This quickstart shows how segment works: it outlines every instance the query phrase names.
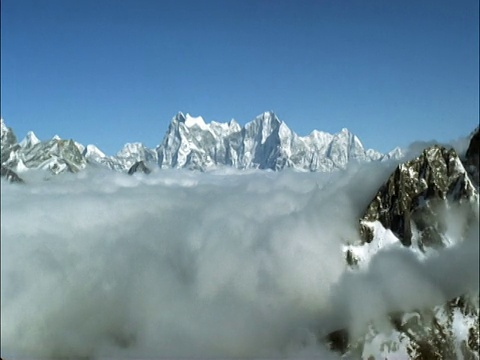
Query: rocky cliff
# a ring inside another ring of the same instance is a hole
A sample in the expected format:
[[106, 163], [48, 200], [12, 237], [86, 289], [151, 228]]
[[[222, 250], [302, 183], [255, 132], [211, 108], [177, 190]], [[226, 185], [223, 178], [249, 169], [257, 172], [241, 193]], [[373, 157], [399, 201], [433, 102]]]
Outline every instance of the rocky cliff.
[[[472, 135], [468, 149], [464, 156], [459, 157], [454, 150], [439, 146], [433, 146], [426, 149], [417, 157], [398, 166], [373, 198], [360, 221], [359, 231], [361, 243], [345, 246], [346, 261], [353, 272], [364, 271], [374, 256], [382, 256], [379, 250], [398, 245], [411, 250], [422, 261], [433, 258], [447, 249], [454, 247], [470, 236], [469, 241], [475, 241], [478, 249], [479, 194], [478, 161], [480, 152], [478, 128]], [[480, 330], [479, 325], [479, 297], [478, 288], [473, 292], [468, 289], [460, 290], [445, 302], [433, 307], [421, 307], [404, 311], [386, 314], [390, 329], [386, 331], [371, 323], [362, 335], [353, 339], [345, 328], [330, 334], [327, 339], [333, 349], [353, 358], [372, 359], [374, 353], [419, 360], [436, 359], [479, 359]], [[462, 228], [453, 236], [445, 215], [452, 212], [462, 219], [453, 225]]]

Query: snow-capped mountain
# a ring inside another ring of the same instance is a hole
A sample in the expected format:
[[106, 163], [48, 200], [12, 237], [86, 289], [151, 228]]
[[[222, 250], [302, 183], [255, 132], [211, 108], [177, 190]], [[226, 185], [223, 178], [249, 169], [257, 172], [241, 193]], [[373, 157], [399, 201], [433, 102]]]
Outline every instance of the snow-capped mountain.
[[124, 172], [128, 171], [135, 163], [142, 161], [146, 163], [157, 163], [157, 153], [153, 150], [146, 147], [141, 143], [128, 143], [114, 156], [107, 156], [99, 149], [94, 145], [86, 145], [83, 155], [89, 164], [104, 166], [113, 170]]
[[13, 171], [20, 172], [30, 168], [38, 168], [48, 170], [55, 174], [65, 171], [77, 172], [88, 165], [103, 166], [118, 171], [127, 172], [135, 163], [144, 162], [150, 169], [157, 165], [161, 168], [182, 168], [204, 170], [220, 167], [233, 167], [239, 169], [248, 169], [252, 168], [278, 170], [292, 168], [303, 171], [331, 171], [345, 168], [350, 161], [379, 161], [403, 156], [398, 148], [385, 155], [371, 149], [365, 150], [357, 137], [344, 128], [337, 135], [315, 130], [308, 136], [301, 137], [296, 134], [272, 112], [264, 112], [242, 128], [234, 119], [227, 123], [220, 123], [213, 121], [207, 124], [202, 118], [180, 113], [173, 118], [161, 143], [154, 149], [149, 149], [141, 143], [128, 143], [114, 156], [108, 156], [93, 144], [85, 146], [73, 140], [65, 140], [55, 137], [48, 141], [40, 141], [31, 130], [19, 144], [12, 130], [6, 127], [2, 119], [2, 163]]
[[334, 135], [314, 130], [309, 136], [301, 137], [294, 132], [272, 112], [265, 112], [257, 117], [242, 128], [235, 120], [225, 123], [212, 122], [207, 125], [201, 117], [193, 117], [188, 114], [179, 113], [172, 119], [167, 132], [162, 142], [157, 148], [159, 167], [164, 168], [184, 168], [205, 170], [217, 166], [231, 166], [239, 169], [256, 168], [263, 169], [280, 170], [284, 168], [293, 168], [305, 171], [329, 171], [345, 168], [350, 161], [365, 161], [380, 160], [399, 156], [398, 150], [387, 155], [381, 154], [371, 149], [366, 151], [357, 137], [345, 129]]
[[3, 164], [9, 161], [12, 161], [16, 151], [18, 150], [20, 146], [17, 142], [17, 139], [12, 129], [6, 126], [4, 122], [3, 117], [0, 121], [0, 139], [1, 163]]
[[[385, 249], [398, 247], [410, 249], [422, 261], [436, 256], [441, 251], [466, 240], [466, 236], [478, 226], [479, 186], [478, 176], [480, 148], [480, 138], [478, 128], [471, 139], [469, 147], [462, 161], [454, 150], [434, 145], [426, 149], [416, 158], [399, 165], [373, 198], [360, 221], [361, 243], [345, 246], [346, 261], [353, 271], [367, 270], [369, 263]], [[390, 319], [392, 329], [388, 334], [371, 323], [360, 338], [350, 339], [347, 330], [339, 330], [329, 335], [329, 341], [335, 349], [347, 354], [365, 359], [374, 353], [381, 353], [387, 358], [432, 359], [479, 359], [480, 329], [478, 319], [480, 314], [478, 292], [455, 294], [443, 304], [430, 308], [418, 308], [411, 311], [385, 315]], [[454, 224], [447, 221], [447, 210], [458, 213], [460, 218]]]

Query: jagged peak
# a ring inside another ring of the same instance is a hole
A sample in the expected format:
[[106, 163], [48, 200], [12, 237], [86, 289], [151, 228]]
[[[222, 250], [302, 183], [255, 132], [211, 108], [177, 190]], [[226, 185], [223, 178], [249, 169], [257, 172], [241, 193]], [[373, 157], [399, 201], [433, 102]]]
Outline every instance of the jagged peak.
[[273, 110], [269, 110], [271, 111], [266, 111], [261, 114], [257, 115], [255, 118], [255, 120], [268, 121], [275, 121], [279, 123], [281, 122]]
[[346, 128], [342, 128], [338, 133], [334, 134], [334, 137], [341, 138], [354, 138], [358, 139], [351, 131]]
[[181, 113], [180, 111], [172, 118], [172, 122], [176, 122], [183, 123], [185, 122], [185, 116], [182, 111]]
[[123, 149], [134, 149], [143, 148], [145, 147], [143, 143], [141, 142], [132, 142], [130, 143], [125, 143], [123, 147]]
[[[410, 225], [410, 217], [417, 205], [430, 199], [444, 200], [449, 196], [456, 199], [473, 198], [478, 197], [475, 187], [466, 175], [466, 171], [460, 159], [453, 148], [447, 148], [440, 145], [433, 145], [424, 149], [420, 155], [415, 158], [398, 165], [396, 169], [382, 186], [368, 207], [362, 221], [374, 221], [379, 220], [385, 228], [390, 229], [397, 235], [402, 243], [407, 246], [411, 246], [412, 232]], [[362, 225], [361, 233], [366, 242], [371, 242], [372, 234], [368, 228]]]
[[230, 132], [237, 132], [241, 131], [241, 126], [236, 120], [232, 118], [228, 123], [227, 126]]
[[55, 134], [52, 138], [52, 140], [58, 141], [63, 140], [59, 137], [60, 136], [56, 134], [56, 136]]
[[37, 137], [33, 131], [29, 131], [25, 137], [20, 143], [20, 146], [23, 147], [30, 147], [40, 143], [40, 141]]
[[251, 121], [246, 124], [245, 127], [256, 126], [261, 126], [265, 129], [266, 128], [270, 128], [274, 129], [279, 127], [282, 122], [276, 115], [273, 111], [268, 111], [258, 115]]
[[394, 159], [399, 159], [404, 156], [403, 150], [399, 147], [396, 147], [389, 152], [388, 152], [387, 156]]
[[196, 117], [192, 116], [188, 113], [185, 116], [185, 122], [184, 120], [185, 126], [186, 126], [190, 128], [196, 126], [197, 126], [202, 129], [206, 129], [207, 127], [207, 125], [204, 120], [201, 116]]
[[196, 117], [191, 115], [192, 114], [188, 113], [185, 114], [181, 112], [178, 112], [172, 119], [171, 124], [177, 126], [180, 124], [184, 124], [187, 128], [191, 128], [195, 126], [197, 126], [202, 129], [204, 130], [208, 129], [209, 125], [205, 123], [203, 117], [199, 116]]
[[92, 144], [88, 144], [85, 148], [83, 152], [83, 155], [87, 157], [89, 156], [96, 155], [102, 157], [106, 157], [106, 155], [96, 146]]
[[8, 133], [8, 132], [13, 133], [12, 129], [6, 125], [3, 118], [1, 118], [1, 124], [0, 126], [1, 130], [1, 134]]

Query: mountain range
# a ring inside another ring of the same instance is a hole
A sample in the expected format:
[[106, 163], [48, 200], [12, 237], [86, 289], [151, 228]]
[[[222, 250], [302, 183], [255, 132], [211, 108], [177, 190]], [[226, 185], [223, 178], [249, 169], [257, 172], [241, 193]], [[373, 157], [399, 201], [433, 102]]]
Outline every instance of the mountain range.
[[[252, 168], [278, 170], [289, 168], [305, 171], [331, 171], [344, 168], [352, 161], [379, 161], [402, 157], [399, 148], [386, 155], [372, 150], [365, 150], [357, 137], [345, 129], [335, 135], [316, 131], [305, 137], [298, 136], [271, 112], [265, 112], [243, 127], [233, 120], [224, 124], [213, 122], [207, 125], [202, 119], [179, 113], [173, 118], [161, 143], [154, 149], [148, 149], [140, 143], [127, 144], [116, 156], [107, 156], [93, 145], [84, 146], [72, 140], [63, 140], [57, 137], [41, 142], [31, 131], [20, 143], [2, 120], [1, 131], [2, 176], [13, 182], [23, 181], [17, 174], [32, 168], [47, 170], [55, 174], [67, 171], [78, 172], [89, 166], [101, 166], [131, 174], [140, 171], [148, 174], [151, 170], [145, 165], [157, 166], [161, 169], [182, 168], [202, 171], [224, 166], [245, 169]], [[469, 234], [476, 231], [477, 253], [478, 245], [480, 131], [478, 127], [470, 136], [468, 150], [459, 154], [453, 149], [438, 145], [428, 146], [416, 157], [399, 164], [378, 190], [359, 218], [357, 239], [344, 246], [345, 265], [348, 272], [361, 274], [389, 249], [405, 249], [426, 264], [434, 264], [440, 255], [469, 240]], [[388, 327], [371, 321], [361, 333], [351, 334], [347, 328], [334, 331], [326, 336], [319, 334], [319, 338], [346, 358], [376, 359], [379, 353], [383, 358], [416, 359], [479, 359], [480, 337], [478, 288], [471, 293], [457, 286], [461, 291], [444, 291], [444, 299], [436, 305], [405, 310], [401, 305], [397, 311], [386, 314]], [[449, 212], [457, 214], [460, 219], [453, 227], [444, 215]], [[431, 269], [430, 275], [439, 285], [447, 281]], [[462, 275], [467, 280], [479, 275], [466, 273]]]
[[44, 169], [56, 174], [66, 171], [77, 172], [89, 165], [104, 166], [113, 170], [128, 172], [134, 164], [141, 161], [150, 167], [169, 168], [183, 168], [203, 171], [220, 167], [231, 167], [239, 169], [268, 169], [276, 171], [286, 168], [291, 168], [303, 171], [331, 171], [345, 168], [349, 162], [380, 161], [403, 156], [398, 147], [385, 155], [371, 149], [365, 150], [359, 138], [344, 128], [337, 135], [315, 130], [309, 135], [304, 137], [299, 136], [294, 132], [272, 112], [265, 112], [241, 127], [234, 119], [227, 123], [205, 123], [201, 117], [193, 117], [188, 114], [178, 113], [171, 121], [162, 142], [154, 149], [148, 148], [141, 143], [128, 143], [114, 156], [107, 156], [93, 144], [85, 146], [71, 139], [64, 140], [55, 135], [51, 140], [40, 141], [31, 130], [22, 141], [18, 142], [13, 130], [7, 127], [2, 119], [1, 130], [2, 165], [13, 171], [20, 172], [30, 169]]

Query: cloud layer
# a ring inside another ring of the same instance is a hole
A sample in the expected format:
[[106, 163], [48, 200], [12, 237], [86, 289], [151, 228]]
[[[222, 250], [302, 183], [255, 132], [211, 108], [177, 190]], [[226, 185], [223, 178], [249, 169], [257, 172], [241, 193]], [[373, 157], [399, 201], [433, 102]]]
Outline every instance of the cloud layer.
[[[327, 359], [337, 357], [325, 349], [317, 337], [345, 325], [345, 321], [362, 325], [361, 314], [373, 316], [381, 310], [432, 304], [439, 299], [434, 296], [466, 290], [478, 277], [478, 272], [458, 289], [442, 280], [442, 271], [448, 271], [458, 277], [478, 263], [478, 257], [467, 251], [467, 268], [455, 268], [457, 263], [463, 263], [460, 247], [447, 267], [440, 257], [427, 264], [419, 261], [406, 251], [392, 251], [372, 263], [367, 272], [359, 274], [346, 273], [342, 245], [357, 240], [357, 219], [395, 164], [366, 164], [333, 174], [256, 171], [200, 174], [186, 171], [159, 171], [147, 176], [129, 176], [100, 170], [56, 177], [48, 181], [27, 178], [28, 186], [2, 185], [2, 355], [11, 359], [25, 357], [162, 358], [180, 357], [199, 358], [287, 358], [320, 356]], [[478, 231], [467, 246], [478, 246]], [[427, 295], [415, 297], [419, 286], [426, 289]], [[375, 298], [371, 301], [358, 295], [368, 293]]]

